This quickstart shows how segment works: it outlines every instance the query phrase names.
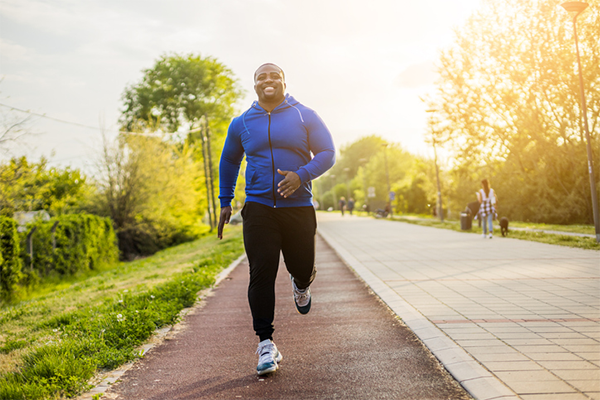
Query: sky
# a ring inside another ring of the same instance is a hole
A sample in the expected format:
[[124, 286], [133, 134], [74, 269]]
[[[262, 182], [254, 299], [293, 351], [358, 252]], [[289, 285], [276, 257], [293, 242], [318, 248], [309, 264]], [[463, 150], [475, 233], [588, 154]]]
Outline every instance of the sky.
[[[101, 127], [108, 137], [115, 137], [125, 88], [140, 81], [144, 69], [151, 68], [161, 55], [173, 53], [186, 54], [192, 53], [214, 57], [232, 70], [247, 93], [237, 106], [240, 113], [254, 101], [253, 72], [263, 62], [276, 62], [285, 72], [288, 93], [320, 115], [330, 129], [338, 149], [366, 135], [377, 134], [415, 154], [430, 155], [431, 151], [424, 142], [427, 115], [421, 97], [435, 91], [435, 66], [441, 50], [452, 45], [455, 32], [480, 5], [480, 0], [371, 0], [367, 1], [343, 0], [143, 0], [0, 0], [0, 104], [75, 123], [86, 127], [33, 116], [26, 124], [29, 135], [7, 153], [0, 153], [0, 161], [16, 155], [25, 155], [36, 160], [43, 154], [53, 166], [79, 168], [91, 174], [102, 140]], [[0, 106], [2, 121], [26, 117], [24, 113]]]

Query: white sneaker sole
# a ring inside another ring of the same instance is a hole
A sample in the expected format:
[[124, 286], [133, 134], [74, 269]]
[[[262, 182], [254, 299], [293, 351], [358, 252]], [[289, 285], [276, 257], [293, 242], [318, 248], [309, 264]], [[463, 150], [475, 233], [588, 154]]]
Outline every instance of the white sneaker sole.
[[257, 371], [257, 373], [259, 376], [274, 372], [276, 372], [278, 368], [278, 364], [275, 364], [273, 367], [269, 368], [259, 371]]
[[277, 363], [273, 366], [269, 368], [259, 371], [257, 369], [257, 373], [259, 376], [264, 375], [270, 373], [276, 372], [277, 371], [279, 367], [279, 363], [282, 361], [283, 357], [280, 351], [278, 354], [275, 360], [276, 362]]

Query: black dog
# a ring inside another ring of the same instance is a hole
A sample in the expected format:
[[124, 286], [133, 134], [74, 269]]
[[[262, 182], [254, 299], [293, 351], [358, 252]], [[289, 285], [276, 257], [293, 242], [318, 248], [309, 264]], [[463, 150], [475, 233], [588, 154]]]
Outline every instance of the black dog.
[[508, 218], [504, 217], [503, 216], [500, 220], [499, 225], [500, 223], [501, 232], [503, 237], [506, 237], [508, 233], [508, 228], [509, 222]]

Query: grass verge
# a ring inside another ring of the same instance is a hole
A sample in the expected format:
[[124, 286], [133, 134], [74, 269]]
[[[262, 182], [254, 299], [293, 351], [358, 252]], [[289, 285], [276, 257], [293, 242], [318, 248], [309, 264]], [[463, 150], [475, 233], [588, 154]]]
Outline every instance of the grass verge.
[[[596, 242], [595, 238], [553, 234], [531, 231], [524, 231], [510, 230], [509, 237], [522, 240], [526, 240], [556, 245], [595, 250], [600, 250], [600, 245]], [[443, 223], [436, 219], [416, 218], [412, 216], [394, 216], [394, 221], [400, 221], [423, 226], [427, 226], [452, 230], [463, 233], [481, 234], [481, 230], [474, 229], [467, 231], [461, 230], [459, 221], [444, 221]], [[553, 225], [520, 223], [529, 228], [535, 229], [559, 230], [554, 228], [561, 226]], [[568, 232], [589, 233], [578, 231], [576, 227], [571, 227], [572, 231], [563, 231]], [[544, 229], [538, 226], [544, 225]]]
[[29, 294], [27, 300], [0, 308], [0, 399], [55, 399], [75, 396], [88, 388], [88, 381], [98, 370], [110, 370], [139, 356], [136, 348], [145, 342], [157, 328], [177, 322], [179, 313], [183, 308], [192, 306], [197, 301], [197, 292], [213, 285], [216, 274], [242, 254], [243, 250], [240, 227], [232, 227], [222, 242], [213, 235], [163, 251], [145, 259], [119, 265], [114, 268], [72, 281], [67, 288], [64, 283], [56, 283], [56, 291], [47, 285], [36, 292]]

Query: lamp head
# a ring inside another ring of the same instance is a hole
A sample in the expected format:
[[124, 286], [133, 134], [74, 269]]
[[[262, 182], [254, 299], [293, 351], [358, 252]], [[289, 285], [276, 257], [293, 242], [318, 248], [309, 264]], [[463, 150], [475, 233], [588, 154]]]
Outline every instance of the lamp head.
[[566, 11], [571, 13], [573, 12], [578, 14], [585, 10], [588, 6], [588, 3], [577, 1], [569, 1], [567, 2], [561, 4], [561, 5]]

